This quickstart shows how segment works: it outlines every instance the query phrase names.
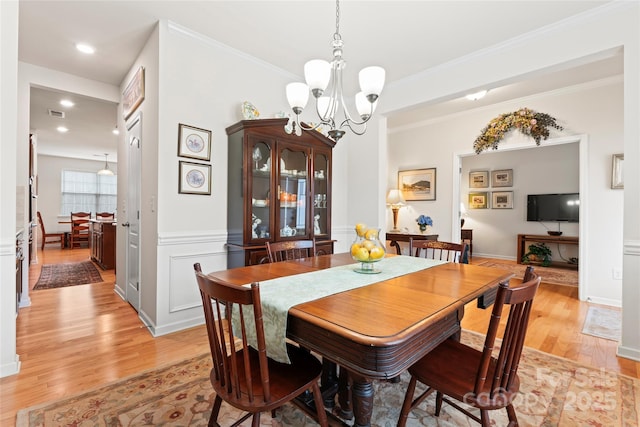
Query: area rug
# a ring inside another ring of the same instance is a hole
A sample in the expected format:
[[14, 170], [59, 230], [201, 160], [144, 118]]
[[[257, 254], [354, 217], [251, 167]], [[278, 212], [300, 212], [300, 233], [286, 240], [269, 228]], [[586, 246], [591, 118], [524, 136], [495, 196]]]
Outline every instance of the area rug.
[[[570, 269], [548, 267], [534, 266], [535, 271], [541, 276], [542, 282], [546, 283], [573, 286], [578, 286], [578, 271]], [[513, 272], [517, 278], [522, 278], [527, 267], [527, 265], [512, 263], [504, 263], [489, 261], [477, 264], [482, 266], [498, 268]]]
[[[206, 426], [211, 410], [214, 395], [208, 377], [212, 360], [207, 353], [175, 364], [136, 375], [78, 395], [20, 410], [17, 415], [17, 427], [76, 426]], [[520, 366], [521, 392], [514, 403], [521, 426], [638, 426], [640, 410], [640, 380], [580, 364], [525, 347]], [[374, 409], [371, 423], [373, 427], [395, 426], [408, 381], [408, 373], [403, 373], [400, 383], [374, 381]], [[410, 414], [407, 426], [471, 426], [476, 424], [445, 403], [439, 418], [434, 417], [434, 399], [432, 395]], [[261, 416], [261, 427], [294, 426], [318, 426], [294, 405], [287, 404], [277, 412], [273, 420], [268, 412]], [[239, 417], [240, 412], [223, 403], [220, 424], [226, 427]], [[476, 333], [463, 331], [462, 341], [479, 348], [484, 338]], [[506, 410], [492, 412], [495, 426], [507, 426]], [[249, 419], [241, 425], [247, 427], [251, 424]]]
[[582, 331], [581, 333], [615, 341], [619, 341], [621, 337], [621, 311], [619, 310], [596, 306], [589, 306]]
[[39, 279], [33, 290], [57, 288], [77, 285], [103, 282], [101, 275], [93, 263], [89, 261], [84, 262], [55, 264], [47, 264], [43, 265]]

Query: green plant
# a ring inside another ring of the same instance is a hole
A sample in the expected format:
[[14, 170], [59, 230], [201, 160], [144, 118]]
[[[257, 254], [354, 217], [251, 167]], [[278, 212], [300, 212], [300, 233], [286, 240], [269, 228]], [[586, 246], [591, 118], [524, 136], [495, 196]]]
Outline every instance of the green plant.
[[534, 260], [540, 261], [542, 266], [549, 266], [551, 263], [552, 250], [543, 243], [535, 243], [530, 245], [529, 245], [527, 253], [523, 255], [522, 260], [523, 264], [530, 264]]

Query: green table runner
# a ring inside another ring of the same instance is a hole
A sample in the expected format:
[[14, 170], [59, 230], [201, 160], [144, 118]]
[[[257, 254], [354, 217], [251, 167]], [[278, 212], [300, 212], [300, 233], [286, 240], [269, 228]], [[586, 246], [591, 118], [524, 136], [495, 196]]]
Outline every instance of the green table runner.
[[[330, 295], [380, 282], [445, 263], [446, 261], [435, 260], [408, 256], [395, 256], [382, 259], [375, 267], [382, 272], [378, 274], [361, 274], [354, 271], [361, 264], [357, 263], [269, 280], [260, 282], [260, 291], [263, 314], [263, 320], [268, 357], [280, 362], [289, 363], [286, 347], [286, 331], [288, 310], [293, 306]], [[256, 348], [255, 326], [252, 307], [245, 307], [244, 311], [249, 343]], [[238, 316], [234, 316], [234, 331], [239, 329]]]

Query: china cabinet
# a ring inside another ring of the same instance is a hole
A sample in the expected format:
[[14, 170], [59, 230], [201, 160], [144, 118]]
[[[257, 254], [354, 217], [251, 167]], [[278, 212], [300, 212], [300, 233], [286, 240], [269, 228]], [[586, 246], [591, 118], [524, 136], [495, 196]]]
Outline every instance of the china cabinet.
[[331, 159], [334, 142], [317, 131], [303, 131], [301, 136], [287, 134], [284, 129], [288, 119], [265, 119], [261, 120], [243, 120], [227, 128], [228, 142], [228, 201], [227, 205], [228, 223], [228, 268], [268, 262], [265, 242], [308, 239], [316, 239], [317, 253], [333, 253], [333, 242], [331, 238]]

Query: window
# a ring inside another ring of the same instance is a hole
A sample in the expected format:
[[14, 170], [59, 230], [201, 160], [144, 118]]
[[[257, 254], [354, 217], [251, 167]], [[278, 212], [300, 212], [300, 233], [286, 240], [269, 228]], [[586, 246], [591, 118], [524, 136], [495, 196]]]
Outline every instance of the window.
[[66, 170], [62, 170], [62, 180], [61, 215], [69, 216], [71, 212], [115, 212], [117, 205], [117, 176], [102, 175], [92, 172], [85, 172]]

